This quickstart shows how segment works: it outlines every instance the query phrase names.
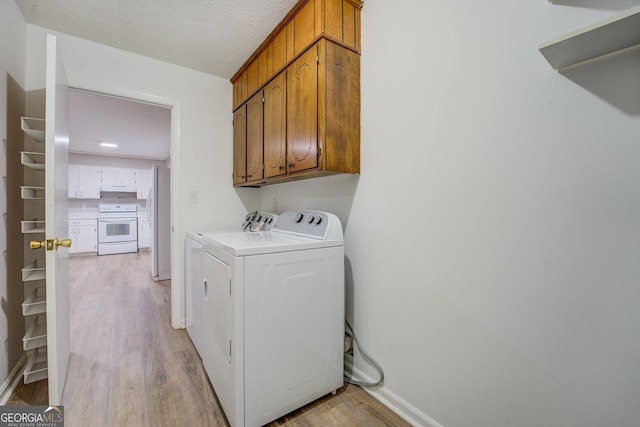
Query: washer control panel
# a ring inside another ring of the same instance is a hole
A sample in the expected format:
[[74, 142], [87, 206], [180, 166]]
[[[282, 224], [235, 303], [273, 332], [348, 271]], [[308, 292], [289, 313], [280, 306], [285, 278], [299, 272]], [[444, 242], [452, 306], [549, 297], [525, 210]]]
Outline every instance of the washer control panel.
[[258, 231], [270, 231], [279, 215], [268, 213], [255, 211], [247, 214], [242, 224], [242, 230], [245, 231], [257, 232]]
[[339, 221], [335, 215], [322, 211], [300, 210], [293, 210], [284, 212], [280, 214], [272, 229], [274, 231], [282, 232], [323, 239], [328, 238], [328, 230], [331, 226], [336, 227], [337, 220], [337, 226], [340, 230], [340, 236], [342, 233], [341, 226]]

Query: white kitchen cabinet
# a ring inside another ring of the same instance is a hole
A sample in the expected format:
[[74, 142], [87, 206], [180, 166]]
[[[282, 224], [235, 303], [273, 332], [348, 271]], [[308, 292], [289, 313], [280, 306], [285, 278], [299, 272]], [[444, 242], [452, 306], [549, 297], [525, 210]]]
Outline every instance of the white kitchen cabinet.
[[69, 164], [69, 189], [68, 196], [72, 199], [99, 199], [100, 197], [101, 168], [96, 166], [72, 164]]
[[138, 217], [138, 249], [148, 249], [150, 246], [150, 227], [149, 218], [143, 217]]
[[204, 282], [203, 259], [203, 245], [198, 235], [188, 233], [185, 243], [185, 274], [186, 296], [186, 329], [202, 359], [205, 354], [205, 350], [203, 341], [204, 335]]
[[136, 169], [135, 172], [137, 192], [137, 199], [144, 200], [148, 198], [149, 191], [151, 186], [151, 169]]
[[86, 253], [97, 253], [97, 219], [82, 219], [80, 220], [69, 220], [69, 237], [72, 241], [72, 245], [69, 249], [69, 254]]
[[102, 186], [119, 186], [134, 187], [136, 184], [136, 176], [135, 169], [126, 168], [110, 167], [102, 167]]

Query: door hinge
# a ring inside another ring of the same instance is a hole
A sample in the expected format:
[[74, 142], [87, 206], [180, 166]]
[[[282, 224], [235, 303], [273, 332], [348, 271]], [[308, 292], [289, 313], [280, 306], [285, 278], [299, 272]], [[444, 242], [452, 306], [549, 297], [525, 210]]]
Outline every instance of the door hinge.
[[317, 156], [320, 157], [321, 157], [322, 149], [322, 147], [320, 146], [318, 146]]
[[265, 101], [264, 95], [262, 98], [262, 103], [266, 102]]
[[316, 55], [316, 63], [319, 64], [320, 60], [319, 55]]
[[233, 341], [229, 340], [229, 355], [231, 358], [232, 354], [232, 342]]
[[231, 291], [232, 293], [231, 288], [231, 278], [229, 281], [229, 294], [231, 297]]

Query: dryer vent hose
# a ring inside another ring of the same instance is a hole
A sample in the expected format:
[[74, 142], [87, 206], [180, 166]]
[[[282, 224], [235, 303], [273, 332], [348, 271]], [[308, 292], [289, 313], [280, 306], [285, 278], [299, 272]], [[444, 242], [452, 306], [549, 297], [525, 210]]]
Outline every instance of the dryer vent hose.
[[[379, 385], [384, 381], [384, 373], [381, 367], [365, 350], [360, 347], [352, 327], [347, 319], [345, 317], [345, 332], [347, 337], [349, 337], [353, 344], [353, 347], [357, 347], [359, 352], [364, 360], [372, 366], [377, 372], [380, 378], [376, 381], [371, 382], [361, 379], [354, 378], [353, 372], [349, 372], [345, 369], [344, 379], [346, 383], [367, 387], [371, 387]], [[345, 353], [345, 357], [352, 357], [351, 351]], [[352, 362], [350, 366], [354, 366]]]

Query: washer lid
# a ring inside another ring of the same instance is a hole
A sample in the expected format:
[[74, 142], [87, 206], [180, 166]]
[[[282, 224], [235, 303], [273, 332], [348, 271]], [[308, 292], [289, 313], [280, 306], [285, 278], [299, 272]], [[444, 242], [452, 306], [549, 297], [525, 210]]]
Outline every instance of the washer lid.
[[344, 239], [335, 239], [321, 240], [300, 236], [274, 232], [262, 232], [260, 233], [240, 233], [228, 234], [206, 233], [203, 234], [204, 243], [222, 250], [234, 256], [241, 256], [274, 253], [338, 246], [344, 246]]

